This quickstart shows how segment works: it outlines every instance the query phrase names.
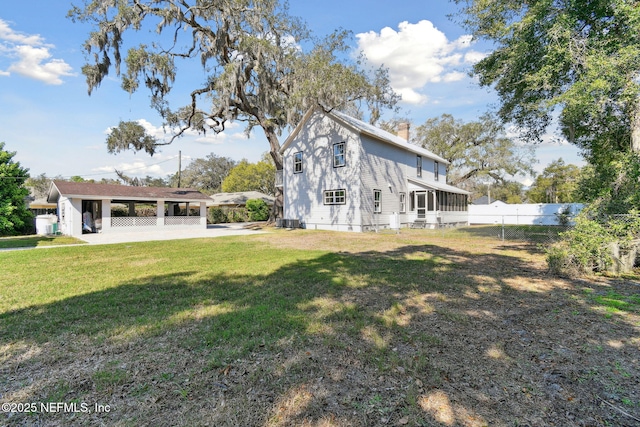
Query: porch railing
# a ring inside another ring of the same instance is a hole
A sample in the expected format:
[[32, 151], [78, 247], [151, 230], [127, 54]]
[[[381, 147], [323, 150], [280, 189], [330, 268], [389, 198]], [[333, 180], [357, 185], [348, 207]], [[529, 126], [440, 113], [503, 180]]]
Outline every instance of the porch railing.
[[111, 227], [148, 227], [157, 226], [158, 222], [157, 223], [158, 217], [111, 217]]
[[202, 225], [206, 218], [198, 216], [192, 216], [188, 217], [184, 216], [175, 216], [173, 217], [166, 217], [162, 218], [154, 217], [111, 217], [111, 227], [120, 229], [125, 228], [142, 228], [160, 226], [197, 226]]
[[182, 225], [193, 226], [201, 224], [201, 217], [179, 217], [173, 216], [175, 217], [164, 217], [164, 226], [177, 226]]

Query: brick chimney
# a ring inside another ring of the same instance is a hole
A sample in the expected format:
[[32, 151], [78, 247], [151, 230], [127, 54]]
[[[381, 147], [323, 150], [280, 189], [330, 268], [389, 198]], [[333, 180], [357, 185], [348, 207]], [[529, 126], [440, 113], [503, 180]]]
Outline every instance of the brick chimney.
[[403, 122], [398, 124], [397, 131], [397, 136], [401, 137], [407, 141], [409, 141], [410, 131], [410, 123], [406, 122]]

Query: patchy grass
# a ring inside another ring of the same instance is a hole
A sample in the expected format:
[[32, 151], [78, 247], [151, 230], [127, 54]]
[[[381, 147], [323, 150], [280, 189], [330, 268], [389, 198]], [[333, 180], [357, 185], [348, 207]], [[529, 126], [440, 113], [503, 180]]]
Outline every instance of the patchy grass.
[[638, 285], [634, 278], [571, 280], [548, 277], [543, 255], [532, 245], [510, 244], [461, 232], [444, 235], [430, 230], [407, 230], [399, 234], [357, 234], [277, 230], [270, 235], [59, 248], [54, 251], [0, 252], [0, 403], [39, 402], [74, 402], [111, 408], [109, 412], [4, 413], [0, 425], [222, 425], [271, 426], [300, 425], [336, 426], [415, 425], [633, 425], [640, 416], [639, 372], [640, 324]]
[[87, 242], [68, 236], [50, 236], [32, 235], [30, 236], [4, 237], [0, 237], [0, 249], [23, 248], [37, 247], [52, 246], [74, 244], [82, 244]]

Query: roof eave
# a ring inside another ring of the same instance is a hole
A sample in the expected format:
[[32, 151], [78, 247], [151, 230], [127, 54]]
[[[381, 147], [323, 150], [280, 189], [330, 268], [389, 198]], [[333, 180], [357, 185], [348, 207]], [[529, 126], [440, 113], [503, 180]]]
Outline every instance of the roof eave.
[[437, 182], [430, 182], [417, 178], [412, 177], [408, 177], [407, 180], [422, 187], [426, 187], [433, 188], [437, 190], [446, 191], [452, 192], [460, 194], [469, 195], [472, 193], [471, 192], [457, 188], [448, 184], [444, 184]]

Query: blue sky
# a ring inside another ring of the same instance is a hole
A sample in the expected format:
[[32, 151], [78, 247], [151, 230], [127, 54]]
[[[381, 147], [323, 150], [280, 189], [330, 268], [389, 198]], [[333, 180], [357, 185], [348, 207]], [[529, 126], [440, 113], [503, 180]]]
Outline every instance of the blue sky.
[[[90, 97], [81, 68], [85, 62], [82, 45], [90, 30], [88, 26], [73, 22], [65, 16], [72, 3], [65, 1], [22, 0], [18, 2], [6, 2], [0, 10], [0, 141], [6, 142], [6, 148], [17, 153], [15, 158], [34, 175], [40, 174], [70, 176], [79, 175], [89, 179], [116, 178], [115, 168], [135, 176], [166, 176], [178, 170], [178, 151], [182, 152], [183, 168], [192, 159], [212, 154], [256, 162], [269, 147], [264, 136], [257, 130], [247, 139], [240, 124], [230, 126], [223, 134], [191, 135], [177, 140], [152, 157], [144, 153], [125, 152], [114, 155], [107, 153], [105, 141], [110, 127], [122, 120], [139, 120], [151, 131], [162, 138], [162, 120], [149, 106], [148, 93], [142, 90], [132, 96], [122, 91], [114, 71]], [[315, 35], [323, 36], [340, 27], [353, 32], [352, 45], [354, 52], [363, 51], [374, 66], [384, 64], [389, 69], [394, 89], [403, 96], [400, 116], [409, 118], [416, 126], [431, 118], [446, 113], [465, 121], [475, 120], [497, 102], [497, 98], [490, 90], [478, 87], [466, 72], [491, 47], [482, 43], [472, 43], [463, 29], [446, 16], [456, 11], [456, 6], [446, 1], [400, 0], [396, 1], [360, 0], [324, 1], [290, 0], [290, 12], [304, 20]], [[548, 142], [537, 146], [538, 171], [561, 156], [567, 163], [584, 164], [576, 149], [567, 143]], [[190, 66], [188, 78], [203, 81], [204, 72]], [[530, 177], [516, 177], [520, 182], [530, 182]]]

